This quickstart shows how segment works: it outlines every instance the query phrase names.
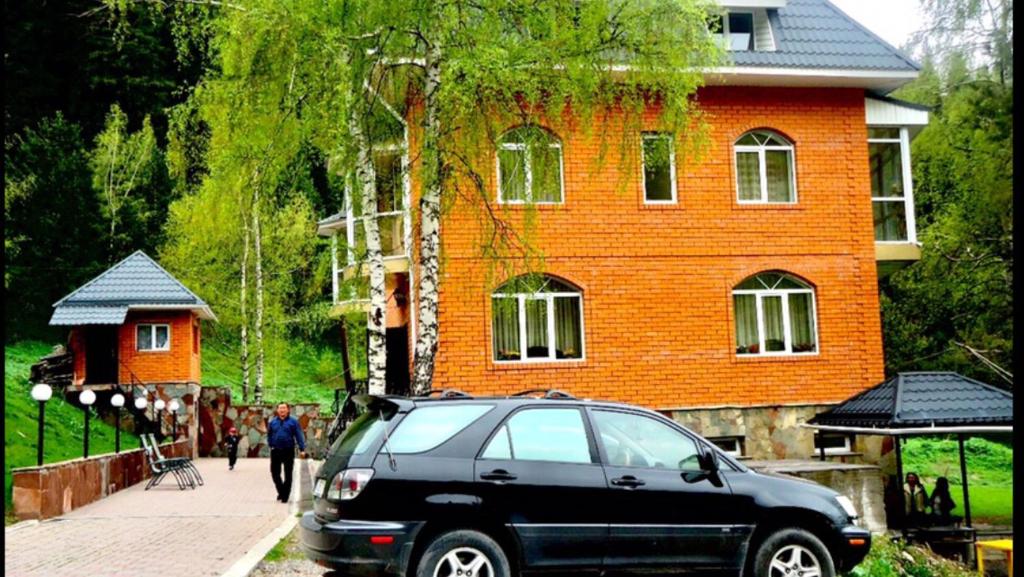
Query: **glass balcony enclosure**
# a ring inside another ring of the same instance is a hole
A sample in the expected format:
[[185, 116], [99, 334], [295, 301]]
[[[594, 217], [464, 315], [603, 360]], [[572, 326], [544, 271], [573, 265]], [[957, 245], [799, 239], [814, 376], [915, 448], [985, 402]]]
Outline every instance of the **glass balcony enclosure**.
[[408, 271], [409, 241], [411, 233], [411, 223], [407, 207], [409, 203], [409, 183], [406, 169], [407, 157], [399, 145], [377, 147], [374, 152], [374, 162], [377, 200], [375, 213], [368, 215], [364, 214], [363, 203], [351, 177], [345, 189], [344, 210], [319, 222], [318, 233], [323, 236], [330, 236], [332, 244], [333, 301], [336, 305], [365, 300], [365, 291], [354, 287], [363, 283], [352, 283], [352, 279], [367, 275], [365, 265], [367, 258], [365, 231], [366, 218], [376, 218], [386, 269], [391, 273]]

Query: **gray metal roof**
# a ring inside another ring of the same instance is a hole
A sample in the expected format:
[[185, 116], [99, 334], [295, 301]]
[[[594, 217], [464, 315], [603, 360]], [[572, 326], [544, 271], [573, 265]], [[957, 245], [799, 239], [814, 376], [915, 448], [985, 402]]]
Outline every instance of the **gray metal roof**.
[[182, 284], [142, 251], [137, 251], [53, 304], [55, 309], [50, 325], [101, 324], [120, 324], [129, 308], [184, 308], [199, 309], [204, 318], [215, 318], [205, 302]]
[[123, 324], [129, 306], [62, 306], [55, 309], [49, 324], [56, 326], [101, 325], [118, 325]]
[[812, 418], [808, 423], [820, 425], [891, 428], [960, 425], [1012, 425], [1013, 399], [1012, 393], [952, 372], [905, 372], [897, 375]]
[[736, 66], [847, 69], [909, 72], [919, 70], [921, 66], [826, 0], [789, 0], [784, 8], [767, 10], [776, 46], [775, 51], [735, 51], [729, 53]]

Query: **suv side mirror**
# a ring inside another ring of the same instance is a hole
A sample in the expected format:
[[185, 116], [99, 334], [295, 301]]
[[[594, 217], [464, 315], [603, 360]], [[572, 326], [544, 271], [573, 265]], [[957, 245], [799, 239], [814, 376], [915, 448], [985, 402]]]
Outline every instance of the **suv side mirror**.
[[701, 470], [710, 473], [714, 473], [718, 471], [719, 467], [719, 461], [717, 452], [713, 449], [703, 444], [701, 444], [699, 449], [698, 460]]

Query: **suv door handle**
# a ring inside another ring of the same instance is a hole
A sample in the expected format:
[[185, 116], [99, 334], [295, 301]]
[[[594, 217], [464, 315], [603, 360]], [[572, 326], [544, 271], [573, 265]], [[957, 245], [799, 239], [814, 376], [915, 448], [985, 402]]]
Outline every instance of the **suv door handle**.
[[629, 488], [634, 488], [645, 485], [645, 482], [631, 475], [627, 475], [610, 481], [612, 485]]
[[497, 469], [492, 471], [481, 473], [480, 478], [484, 480], [495, 481], [508, 481], [517, 479], [517, 476], [503, 469]]

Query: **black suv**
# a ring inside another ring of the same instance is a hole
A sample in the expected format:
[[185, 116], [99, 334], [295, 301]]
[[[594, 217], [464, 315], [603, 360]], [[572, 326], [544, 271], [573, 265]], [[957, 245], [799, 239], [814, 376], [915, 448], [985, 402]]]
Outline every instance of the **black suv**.
[[849, 500], [831, 489], [800, 479], [754, 473], [699, 436], [658, 413], [626, 404], [580, 400], [556, 391], [507, 397], [473, 397], [457, 391], [443, 391], [439, 397], [362, 396], [355, 399], [365, 410], [332, 446], [314, 484], [314, 510], [301, 517], [302, 548], [310, 558], [345, 575], [394, 575], [422, 577], [502, 577], [533, 571], [627, 573], [721, 572], [762, 577], [831, 577], [860, 563], [870, 547], [870, 532], [855, 524], [857, 513]]

